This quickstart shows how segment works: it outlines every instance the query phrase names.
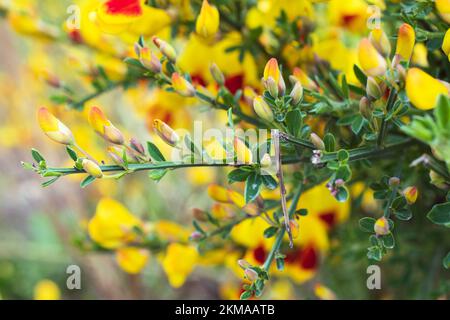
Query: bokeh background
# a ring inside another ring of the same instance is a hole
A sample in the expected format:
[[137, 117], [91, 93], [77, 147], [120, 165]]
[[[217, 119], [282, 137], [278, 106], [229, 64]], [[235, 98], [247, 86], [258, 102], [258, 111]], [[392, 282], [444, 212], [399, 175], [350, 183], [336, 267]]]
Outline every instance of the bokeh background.
[[[31, 161], [30, 148], [37, 148], [52, 166], [71, 165], [64, 148], [48, 140], [38, 126], [35, 115], [39, 106], [47, 106], [72, 129], [80, 145], [98, 159], [109, 162], [103, 141], [89, 128], [86, 112], [71, 109], [60, 98], [61, 90], [53, 87], [55, 81], [62, 82], [73, 90], [76, 98], [81, 99], [94, 91], [92, 84], [100, 65], [112, 81], [121, 81], [127, 70], [122, 58], [132, 55], [137, 33], [132, 31], [114, 35], [105, 34], [89, 21], [89, 14], [101, 1], [2, 0], [0, 4], [0, 179], [0, 299], [60, 298], [65, 299], [226, 299], [239, 297], [242, 278], [236, 270], [234, 250], [218, 251], [213, 255], [197, 259], [182, 285], [174, 285], [168, 279], [171, 271], [161, 265], [165, 253], [151, 254], [147, 264], [139, 274], [129, 274], [123, 270], [112, 253], [86, 250], [82, 244], [86, 237], [86, 227], [100, 200], [106, 197], [117, 200], [136, 216], [149, 222], [168, 221], [170, 232], [192, 233], [192, 208], [210, 208], [214, 203], [206, 191], [210, 183], [225, 184], [227, 171], [223, 169], [193, 169], [171, 172], [157, 184], [145, 174], [132, 174], [118, 181], [100, 180], [85, 189], [78, 187], [82, 177], [72, 177], [60, 180], [46, 189], [41, 187], [42, 179], [21, 166], [20, 161]], [[397, 249], [380, 264], [383, 272], [382, 290], [368, 290], [366, 286], [366, 268], [372, 263], [366, 258], [367, 236], [358, 229], [358, 219], [365, 215], [374, 215], [379, 209], [368, 193], [358, 197], [366, 187], [359, 185], [354, 188], [354, 200], [343, 208], [329, 200], [324, 209], [318, 200], [327, 199], [324, 191], [315, 191], [308, 205], [320, 213], [340, 214], [339, 223], [330, 228], [322, 226], [326, 243], [326, 253], [313, 267], [302, 265], [284, 275], [276, 275], [262, 298], [297, 299], [318, 299], [329, 289], [339, 298], [357, 299], [406, 298], [444, 298], [449, 287], [448, 272], [442, 269], [441, 260], [449, 240], [448, 232], [427, 222], [419, 207], [415, 212], [414, 223], [398, 225]], [[356, 59], [356, 44], [367, 31], [368, 6], [375, 1], [326, 1], [318, 4], [313, 1], [260, 1], [248, 15], [246, 25], [274, 28], [276, 18], [284, 9], [290, 17], [300, 15], [303, 22], [313, 21], [319, 26], [311, 44], [286, 48], [290, 67], [309, 64], [315, 55], [327, 60], [333, 68], [345, 72], [350, 80], [355, 78], [351, 71]], [[186, 31], [190, 25], [173, 26], [170, 21], [175, 14], [194, 20], [200, 1], [168, 1], [170, 10], [153, 12], [154, 20], [144, 29], [148, 40], [153, 33], [172, 41], [180, 54], [179, 63], [206, 87], [212, 83], [209, 73], [209, 62], [215, 61], [225, 73], [230, 88], [258, 87], [263, 64], [261, 59], [247, 53], [241, 63], [237, 51], [229, 53], [224, 51], [238, 40], [240, 34], [229, 32], [218, 41], [205, 43]], [[150, 87], [144, 82], [127, 89], [117, 88], [88, 102], [86, 106], [99, 105], [127, 137], [136, 136], [142, 141], [153, 140], [165, 153], [170, 151], [150, 130], [152, 120], [159, 117], [175, 128], [190, 128], [193, 120], [204, 119], [209, 127], [225, 127], [226, 113], [211, 110], [201, 103]], [[68, 16], [67, 9], [72, 4], [80, 5], [83, 19], [79, 33], [70, 33], [64, 25]], [[80, 266], [82, 273], [82, 290], [66, 289], [66, 267], [73, 264]], [[254, 254], [257, 246], [234, 234], [233, 239], [248, 254]], [[417, 64], [426, 63], [419, 48], [415, 57]], [[238, 231], [242, 234], [254, 231], [249, 227]], [[267, 32], [267, 46], [273, 40]], [[386, 5], [383, 1], [376, 1], [382, 7]], [[241, 191], [242, 187], [236, 184], [235, 189]]]

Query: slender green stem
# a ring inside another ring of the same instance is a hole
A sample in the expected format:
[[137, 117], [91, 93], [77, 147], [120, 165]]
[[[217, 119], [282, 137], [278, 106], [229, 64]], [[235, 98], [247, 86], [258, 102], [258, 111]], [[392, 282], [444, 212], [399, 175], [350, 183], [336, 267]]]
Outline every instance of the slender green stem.
[[[286, 229], [285, 227], [281, 227], [278, 233], [274, 244], [273, 245], [263, 266], [264, 270], [268, 271], [274, 259], [277, 252], [279, 251]], [[288, 213], [289, 217], [293, 216], [295, 212], [301, 195], [303, 190], [303, 185], [301, 182], [293, 197]]]
[[384, 209], [384, 216], [385, 218], [389, 218], [390, 216], [390, 208], [394, 200], [396, 195], [397, 195], [398, 189], [398, 185], [394, 186], [387, 203]]
[[308, 141], [303, 139], [299, 139], [292, 136], [288, 134], [280, 132], [280, 138], [285, 141], [297, 145], [313, 150], [317, 149], [312, 143]]
[[387, 123], [386, 116], [392, 108], [396, 99], [397, 93], [395, 89], [391, 88], [391, 90], [388, 99], [386, 109], [386, 113], [383, 117], [378, 137], [377, 144], [378, 147], [382, 147], [386, 133], [387, 127]]
[[[415, 142], [411, 139], [406, 139], [406, 140], [399, 142], [391, 144], [383, 148], [371, 147], [364, 147], [352, 149], [348, 150], [350, 156], [348, 161], [352, 161], [377, 158], [386, 156], [388, 154], [395, 152], [403, 151], [402, 148], [413, 144]], [[337, 152], [333, 152], [331, 153], [325, 153], [321, 158], [320, 163], [325, 163], [337, 160]]]
[[[155, 170], [168, 169], [173, 169], [195, 167], [236, 167], [248, 166], [248, 164], [219, 163], [195, 163], [173, 162], [162, 162], [158, 163], [150, 163], [128, 164], [128, 169], [125, 169], [121, 166], [115, 165], [105, 165], [99, 166], [103, 172], [130, 171], [130, 172], [143, 171]], [[86, 173], [84, 170], [80, 170], [74, 167], [68, 168], [50, 168], [45, 169], [46, 173], [52, 172], [53, 173], [60, 173], [65, 175]], [[283, 164], [291, 164], [301, 162], [305, 159], [294, 157], [285, 157], [282, 161]]]

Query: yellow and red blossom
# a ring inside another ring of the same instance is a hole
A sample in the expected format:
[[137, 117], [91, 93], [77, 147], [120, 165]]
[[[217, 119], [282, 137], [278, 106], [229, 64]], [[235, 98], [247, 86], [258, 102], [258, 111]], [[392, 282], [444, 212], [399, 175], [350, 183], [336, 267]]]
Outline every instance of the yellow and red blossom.
[[400, 26], [398, 33], [396, 52], [396, 55], [399, 55], [402, 60], [409, 61], [413, 52], [415, 41], [415, 32], [411, 25], [405, 23]]
[[108, 120], [103, 112], [99, 107], [93, 106], [90, 110], [88, 116], [88, 120], [93, 129], [102, 137], [109, 142], [120, 145], [124, 143], [124, 138], [122, 133]]
[[183, 77], [178, 73], [174, 72], [171, 79], [172, 81], [172, 85], [175, 91], [181, 95], [185, 97], [192, 97], [194, 96], [196, 91], [192, 84]]
[[386, 61], [383, 57], [375, 48], [370, 41], [366, 37], [360, 41], [358, 52], [358, 56], [360, 65], [362, 70], [369, 76], [376, 77], [384, 75], [387, 69]]
[[386, 235], [390, 233], [390, 229], [388, 220], [387, 220], [384, 216], [378, 219], [377, 219], [374, 225], [374, 231], [377, 235], [381, 236]]
[[406, 80], [406, 92], [409, 99], [416, 108], [423, 110], [428, 110], [434, 108], [440, 95], [448, 95], [448, 90], [446, 86], [440, 81], [434, 78], [425, 72], [420, 69], [416, 68], [410, 68], [407, 73]]
[[180, 140], [180, 139], [177, 133], [168, 125], [164, 122], [156, 118], [153, 122], [153, 126], [154, 130], [162, 140], [171, 146], [175, 146]]
[[44, 133], [52, 140], [59, 143], [68, 145], [72, 145], [74, 142], [74, 138], [72, 133], [69, 128], [65, 125], [58, 119], [45, 107], [41, 107], [38, 111], [37, 116], [39, 124]]
[[417, 187], [413, 186], [409, 186], [403, 190], [403, 195], [405, 196], [405, 200], [406, 198], [408, 204], [413, 204], [417, 201], [418, 195], [418, 191]]
[[97, 10], [97, 22], [100, 28], [105, 32], [115, 34], [125, 31], [133, 23], [142, 16], [143, 12], [142, 4], [142, 0], [109, 0], [100, 5]]
[[217, 32], [219, 28], [219, 13], [218, 9], [214, 6], [209, 4], [208, 0], [203, 0], [200, 12], [197, 18], [196, 23], [196, 33], [204, 38], [210, 38], [214, 36]]

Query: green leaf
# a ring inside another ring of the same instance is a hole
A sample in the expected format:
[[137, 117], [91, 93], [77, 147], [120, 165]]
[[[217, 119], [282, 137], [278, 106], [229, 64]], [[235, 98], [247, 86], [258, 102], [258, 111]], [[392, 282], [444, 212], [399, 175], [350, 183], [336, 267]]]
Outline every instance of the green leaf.
[[380, 239], [382, 239], [383, 246], [388, 249], [393, 249], [395, 246], [395, 240], [392, 233], [388, 233], [390, 234], [384, 236]]
[[269, 238], [273, 237], [276, 233], [278, 229], [279, 228], [273, 227], [275, 226], [272, 226], [268, 227], [268, 228], [264, 230], [264, 236], [265, 238]]
[[365, 120], [364, 119], [362, 116], [358, 116], [352, 121], [351, 125], [351, 129], [355, 135], [358, 135], [362, 129], [364, 125]]
[[41, 184], [42, 187], [47, 187], [54, 183], [55, 182], [59, 179], [59, 176], [57, 176]]
[[428, 219], [432, 221], [432, 222], [436, 224], [441, 225], [448, 227], [450, 227], [450, 202], [446, 202], [448, 203], [439, 204], [435, 205], [434, 206], [427, 215]]
[[241, 294], [240, 299], [241, 300], [247, 300], [251, 298], [252, 296], [252, 292], [250, 291], [245, 291]]
[[336, 147], [336, 143], [335, 138], [331, 133], [328, 133], [324, 136], [323, 141], [325, 146], [325, 150], [328, 152], [334, 152]]
[[31, 153], [34, 160], [38, 163], [42, 162], [40, 161], [45, 161], [44, 157], [41, 155], [39, 151], [33, 148], [32, 150], [31, 148]]
[[449, 269], [450, 267], [450, 252], [448, 252], [446, 256], [443, 260], [443, 265], [445, 269]]
[[91, 184], [91, 183], [95, 181], [96, 178], [90, 175], [86, 177], [80, 184], [81, 188], [84, 188]]
[[283, 257], [278, 257], [280, 258], [276, 258], [276, 262], [277, 270], [282, 271], [284, 270], [284, 266], [285, 262]]
[[341, 162], [344, 161], [345, 161], [349, 159], [349, 155], [348, 151], [347, 151], [343, 149], [342, 149], [338, 151], [337, 156], [337, 160]]
[[361, 219], [360, 218], [359, 223], [360, 229], [365, 232], [370, 233], [374, 233], [374, 227], [376, 220], [373, 218], [369, 217], [365, 217]]
[[437, 106], [434, 112], [435, 115], [438, 128], [444, 132], [450, 133], [450, 100], [447, 96], [441, 95], [440, 94], [437, 104]]
[[149, 178], [157, 182], [158, 182], [167, 174], [168, 170], [166, 169], [156, 169], [154, 170], [150, 170], [148, 174]]
[[344, 95], [345, 98], [348, 99], [349, 99], [349, 89], [348, 84], [346, 78], [346, 77], [344, 74], [342, 77], [341, 83], [342, 81], [342, 91]]
[[227, 110], [228, 120], [228, 124], [230, 128], [233, 128], [234, 127], [233, 116], [233, 110], [231, 107]]
[[394, 210], [394, 213], [397, 219], [404, 221], [409, 221], [412, 217], [412, 213], [409, 207], [405, 207], [403, 208], [398, 210]]
[[206, 233], [200, 226], [196, 220], [193, 220], [193, 225], [195, 229], [203, 235], [206, 235]]
[[271, 175], [269, 175], [263, 174], [265, 175], [261, 175], [262, 180], [264, 184], [269, 190], [273, 190], [277, 188], [278, 184], [278, 183], [275, 178]]
[[289, 133], [293, 135], [295, 137], [299, 137], [302, 125], [303, 124], [300, 110], [295, 110], [289, 111], [286, 115], [286, 125]]
[[341, 179], [347, 182], [348, 181], [350, 180], [352, 173], [349, 166], [347, 165], [341, 165], [336, 172], [336, 179]]
[[294, 213], [301, 216], [307, 216], [308, 212], [308, 210], [304, 208], [298, 210]]
[[232, 171], [228, 174], [228, 181], [230, 184], [234, 182], [241, 182], [245, 181], [252, 172], [251, 171], [243, 170], [239, 168]]
[[337, 192], [335, 196], [336, 199], [340, 202], [344, 202], [348, 200], [349, 196], [348, 190], [344, 187], [340, 187]]
[[261, 189], [262, 181], [261, 177], [259, 174], [252, 172], [248, 177], [246, 181], [244, 195], [246, 204], [247, 203], [251, 202], [256, 199], [259, 194]]
[[164, 157], [158, 148], [155, 144], [149, 141], [148, 140], [147, 145], [148, 151], [152, 159], [156, 161], [165, 161], [165, 159]]
[[363, 87], [366, 87], [367, 81], [367, 77], [361, 69], [356, 65], [354, 65], [353, 69], [356, 77]]
[[66, 150], [70, 157], [73, 161], [77, 161], [78, 157], [76, 152], [69, 146], [66, 146]]
[[370, 259], [377, 261], [381, 261], [382, 259], [382, 251], [380, 247], [378, 246], [371, 246], [373, 247], [369, 247], [368, 250], [367, 257]]

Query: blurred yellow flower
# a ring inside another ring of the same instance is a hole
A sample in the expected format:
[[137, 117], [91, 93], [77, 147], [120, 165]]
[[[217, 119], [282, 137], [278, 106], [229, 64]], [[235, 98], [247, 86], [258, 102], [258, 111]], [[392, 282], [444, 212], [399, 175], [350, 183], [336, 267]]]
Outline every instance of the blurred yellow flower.
[[126, 272], [131, 274], [135, 274], [140, 273], [147, 263], [149, 258], [149, 252], [143, 248], [129, 247], [124, 247], [126, 248], [121, 248], [116, 251], [116, 260], [119, 266]]
[[197, 18], [196, 25], [196, 33], [205, 38], [209, 38], [214, 36], [217, 32], [219, 28], [219, 13], [218, 9], [214, 6], [209, 4], [208, 0], [203, 0], [200, 12]]
[[385, 59], [379, 53], [368, 39], [364, 37], [361, 41], [359, 45], [358, 54], [359, 62], [363, 71], [369, 76], [375, 77], [382, 76], [386, 73], [387, 65]]
[[172, 287], [177, 288], [181, 287], [185, 283], [186, 279], [191, 273], [194, 269], [196, 263], [197, 263], [199, 255], [196, 248], [192, 246], [176, 243], [172, 243], [168, 245], [168, 246], [164, 255], [160, 258], [162, 267], [168, 278], [169, 283]]
[[46, 279], [40, 281], [35, 285], [34, 290], [34, 299], [37, 300], [59, 300], [61, 295], [58, 287], [56, 283], [50, 280]]
[[420, 69], [416, 68], [412, 68], [408, 70], [406, 78], [406, 92], [408, 97], [412, 103], [416, 108], [424, 110], [428, 110], [434, 108], [437, 101], [439, 95], [448, 95], [448, 91], [445, 85], [425, 72]]
[[134, 216], [120, 203], [110, 198], [105, 197], [100, 200], [97, 206], [96, 212], [93, 218], [89, 221], [88, 228], [89, 234], [92, 239], [103, 247], [110, 249], [118, 248], [136, 239], [136, 234], [134, 228], [142, 228], [142, 222]]

